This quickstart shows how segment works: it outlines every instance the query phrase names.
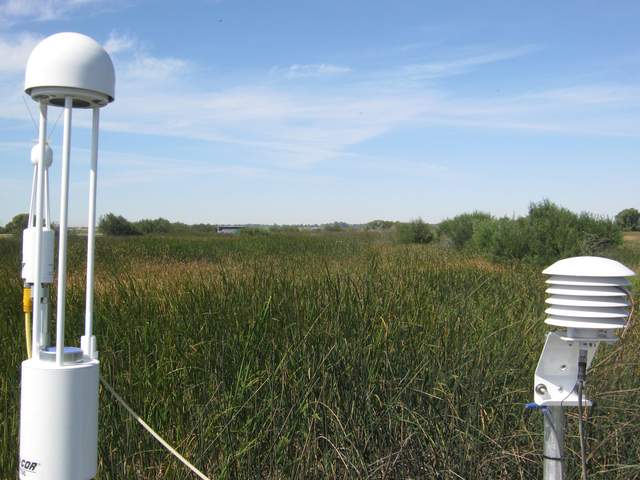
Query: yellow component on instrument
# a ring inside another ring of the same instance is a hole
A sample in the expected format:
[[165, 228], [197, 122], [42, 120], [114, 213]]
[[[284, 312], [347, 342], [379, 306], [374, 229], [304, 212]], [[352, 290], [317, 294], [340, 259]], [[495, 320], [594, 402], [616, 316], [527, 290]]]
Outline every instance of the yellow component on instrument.
[[31, 313], [33, 308], [33, 306], [31, 294], [31, 288], [26, 286], [23, 290], [23, 312], [26, 313]]
[[33, 305], [30, 287], [24, 287], [23, 292], [23, 311], [25, 315], [25, 334], [27, 353], [27, 357], [31, 358], [32, 354], [31, 349], [31, 343], [32, 339], [31, 334], [31, 316]]

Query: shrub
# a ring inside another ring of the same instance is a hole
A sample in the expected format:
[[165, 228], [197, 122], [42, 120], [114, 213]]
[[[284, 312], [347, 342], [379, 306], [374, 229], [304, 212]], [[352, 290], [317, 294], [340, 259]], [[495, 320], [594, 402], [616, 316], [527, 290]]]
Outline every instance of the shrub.
[[112, 213], [108, 213], [100, 218], [98, 229], [106, 235], [116, 235], [120, 236], [129, 235], [139, 235], [140, 231], [135, 228], [134, 225], [122, 216], [117, 216]]
[[567, 257], [581, 255], [595, 255], [607, 247], [620, 244], [622, 240], [620, 229], [613, 221], [586, 213], [576, 214], [546, 200], [537, 204], [531, 204], [529, 212], [530, 233], [532, 237], [531, 256], [536, 263], [548, 262]]
[[325, 224], [323, 225], [323, 229], [328, 232], [339, 232], [347, 230], [350, 226], [348, 223], [344, 222], [332, 222], [334, 223]]
[[607, 248], [621, 243], [622, 237], [620, 229], [615, 222], [586, 213], [576, 214], [546, 200], [537, 204], [531, 204], [528, 216], [515, 219], [505, 218], [481, 222], [475, 228], [470, 245], [482, 253], [496, 259], [524, 259], [536, 264], [545, 265], [562, 258], [574, 256], [598, 254]]
[[636, 231], [640, 230], [640, 211], [634, 208], [628, 208], [621, 211], [616, 215], [615, 220], [619, 227], [624, 230], [631, 231]]
[[166, 219], [160, 217], [156, 219], [143, 219], [135, 222], [134, 227], [140, 232], [145, 234], [152, 233], [169, 233], [172, 229], [172, 224]]
[[444, 221], [439, 226], [439, 232], [445, 235], [448, 240], [452, 243], [454, 247], [460, 249], [466, 246], [471, 240], [475, 231], [480, 224], [488, 222], [492, 220], [491, 214], [476, 211], [472, 213], [465, 213]]
[[513, 219], [505, 217], [498, 219], [492, 219], [479, 223], [476, 228], [470, 244], [475, 249], [495, 259], [522, 259], [529, 256], [531, 247], [530, 242], [530, 235], [528, 222], [525, 218]]
[[376, 231], [387, 230], [391, 229], [395, 224], [396, 222], [392, 221], [380, 220], [373, 220], [364, 225], [365, 230], [372, 230]]
[[6, 224], [4, 228], [4, 233], [11, 234], [21, 234], [22, 231], [27, 228], [29, 215], [26, 213], [21, 213], [14, 216], [11, 221]]
[[420, 218], [419, 218], [408, 223], [402, 223], [397, 225], [396, 229], [398, 241], [401, 243], [408, 243], [427, 244], [434, 240], [434, 233], [431, 227]]

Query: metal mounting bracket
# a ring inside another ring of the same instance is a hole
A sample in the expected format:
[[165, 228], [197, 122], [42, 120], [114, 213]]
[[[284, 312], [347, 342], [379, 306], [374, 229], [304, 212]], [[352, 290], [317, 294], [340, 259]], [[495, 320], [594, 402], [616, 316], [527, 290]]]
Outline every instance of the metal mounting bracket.
[[[550, 331], [547, 335], [544, 347], [535, 372], [534, 393], [534, 400], [536, 404], [543, 406], [558, 406], [569, 407], [578, 405], [576, 386], [578, 375], [578, 359], [580, 350], [587, 350], [587, 368], [589, 368], [600, 342], [590, 340], [570, 339], [565, 335]], [[593, 402], [583, 397], [583, 406], [590, 406]]]

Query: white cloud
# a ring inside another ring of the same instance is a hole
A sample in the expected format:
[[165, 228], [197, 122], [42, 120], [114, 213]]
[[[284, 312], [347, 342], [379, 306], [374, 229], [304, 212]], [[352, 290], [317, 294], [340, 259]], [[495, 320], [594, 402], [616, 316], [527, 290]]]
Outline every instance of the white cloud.
[[127, 78], [131, 80], [142, 80], [155, 83], [166, 80], [178, 77], [185, 73], [189, 70], [191, 63], [185, 60], [177, 58], [167, 57], [162, 58], [145, 55], [137, 55], [133, 61], [126, 64], [123, 74]]
[[490, 51], [462, 57], [450, 60], [409, 64], [389, 71], [383, 76], [400, 77], [415, 81], [430, 80], [449, 77], [468, 73], [479, 67], [508, 60], [512, 60], [532, 53], [538, 50], [538, 47], [528, 46], [523, 47]]
[[55, 20], [72, 11], [85, 6], [98, 3], [104, 0], [7, 0], [0, 4], [0, 19], [7, 21], [25, 20], [46, 21]]
[[133, 37], [126, 35], [122, 35], [115, 31], [112, 31], [104, 45], [105, 50], [111, 55], [116, 55], [125, 52], [129, 51], [137, 47], [137, 42]]
[[135, 37], [117, 32], [113, 30], [104, 44], [104, 48], [114, 57], [119, 82], [139, 85], [143, 86], [147, 83], [157, 84], [164, 81], [180, 77], [190, 71], [193, 63], [185, 59], [170, 57], [157, 57], [150, 54]]
[[29, 33], [23, 33], [13, 38], [0, 37], [0, 74], [23, 72], [29, 55], [34, 47], [42, 38], [37, 35]]
[[[640, 135], [636, 122], [628, 122], [618, 115], [617, 105], [640, 105], [640, 89], [605, 85], [577, 86], [508, 96], [462, 98], [437, 83], [406, 83], [407, 76], [417, 80], [440, 78], [471, 71], [482, 66], [519, 57], [533, 50], [529, 47], [493, 51], [435, 63], [403, 65], [392, 70], [377, 71], [344, 77], [339, 93], [314, 87], [305, 89], [304, 77], [351, 72], [350, 68], [324, 64], [294, 65], [278, 72], [283, 75], [292, 74], [301, 80], [295, 90], [277, 84], [267, 87], [257, 80], [232, 88], [222, 88], [213, 84], [189, 59], [155, 57], [142, 48], [136, 38], [112, 32], [105, 45], [115, 54], [118, 83], [115, 102], [103, 116], [102, 128], [114, 131], [195, 139], [237, 146], [265, 165], [298, 169], [329, 160], [363, 160], [350, 152], [352, 147], [408, 125], [415, 127], [431, 125], [558, 132], [575, 134]], [[0, 117], [28, 119], [16, 94], [15, 101], [0, 100]], [[19, 87], [0, 82], [0, 92], [19, 91]]]
[[349, 73], [353, 70], [349, 67], [330, 64], [294, 64], [285, 68], [276, 67], [271, 71], [282, 75], [287, 78], [300, 78], [323, 77], [335, 76]]
[[615, 105], [623, 103], [629, 105], [629, 101], [636, 105], [640, 99], [640, 88], [623, 85], [577, 85], [575, 86], [548, 90], [540, 92], [529, 94], [527, 98], [548, 101], [556, 101], [577, 106], [580, 105]]

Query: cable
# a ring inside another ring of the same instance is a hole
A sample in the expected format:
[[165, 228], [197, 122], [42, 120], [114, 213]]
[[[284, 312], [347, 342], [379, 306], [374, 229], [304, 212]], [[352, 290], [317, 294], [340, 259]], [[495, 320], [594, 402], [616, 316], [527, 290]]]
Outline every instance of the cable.
[[583, 403], [582, 405], [583, 395], [584, 381], [579, 381], [577, 390], [578, 394], [578, 404], [579, 422], [578, 422], [580, 442], [581, 457], [582, 475], [582, 480], [588, 480], [587, 460], [586, 449], [586, 439], [583, 422], [584, 422], [583, 415]]
[[61, 117], [64, 110], [62, 108], [52, 128], [49, 133], [48, 137], [47, 138], [47, 142], [48, 144], [55, 131], [59, 121]]
[[166, 449], [179, 460], [195, 474], [203, 480], [211, 480], [188, 461], [173, 448], [157, 433], [136, 413], [133, 410], [114, 390], [109, 383], [105, 381], [101, 375], [100, 381], [103, 385], [128, 412], [135, 420], [139, 423]]
[[21, 98], [30, 116], [34, 126], [35, 131], [38, 132], [38, 127], [36, 123], [35, 119], [26, 101], [24, 96], [21, 96]]

